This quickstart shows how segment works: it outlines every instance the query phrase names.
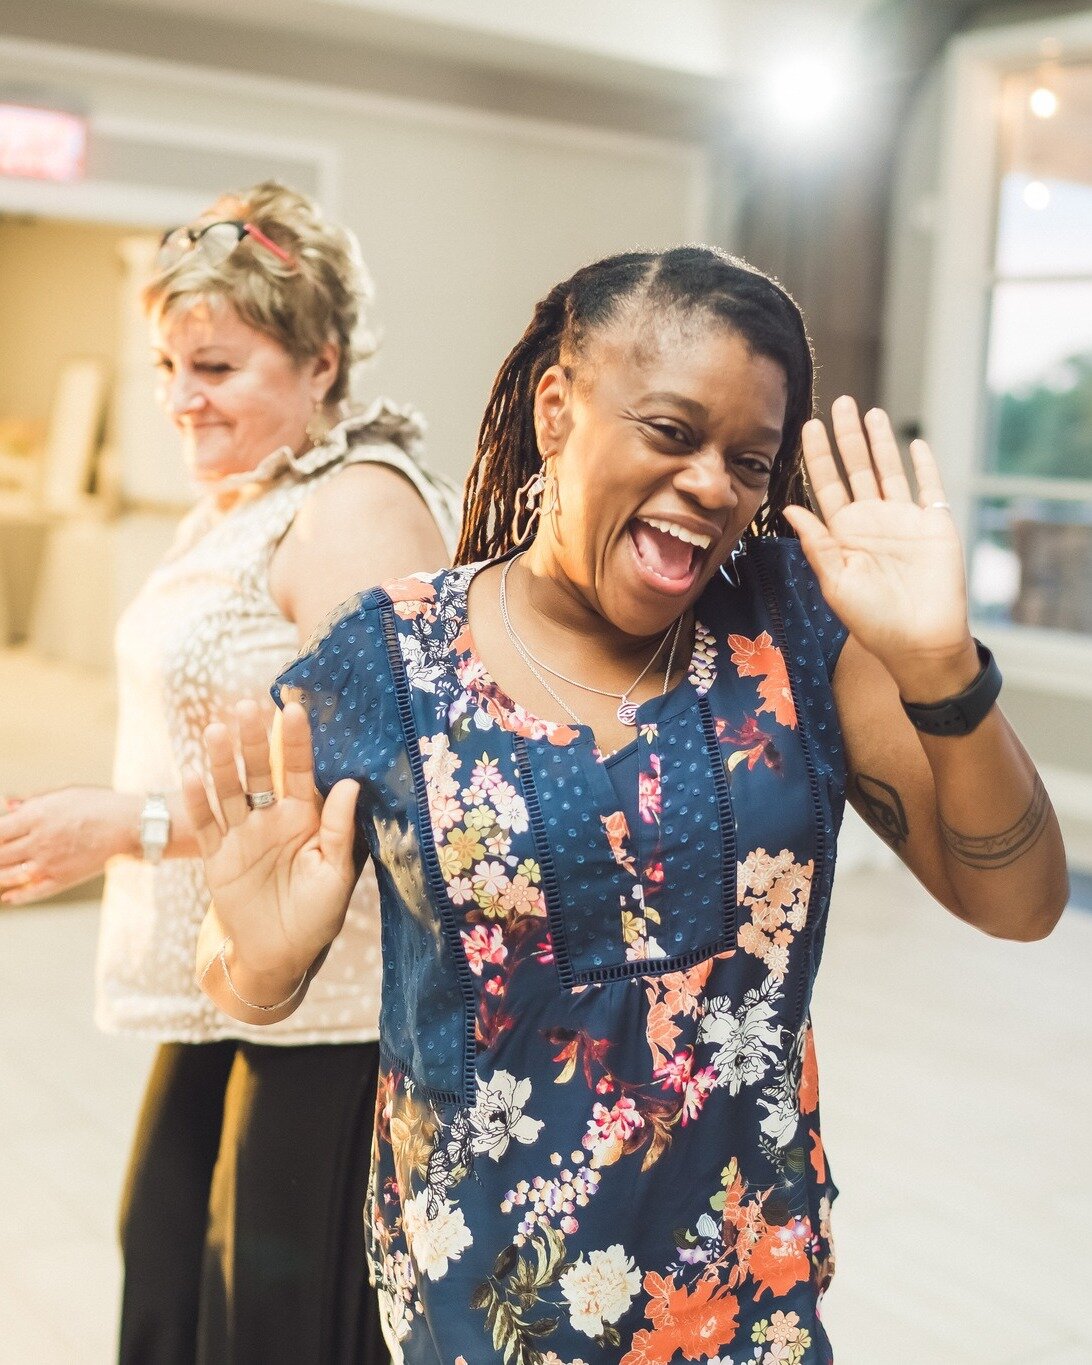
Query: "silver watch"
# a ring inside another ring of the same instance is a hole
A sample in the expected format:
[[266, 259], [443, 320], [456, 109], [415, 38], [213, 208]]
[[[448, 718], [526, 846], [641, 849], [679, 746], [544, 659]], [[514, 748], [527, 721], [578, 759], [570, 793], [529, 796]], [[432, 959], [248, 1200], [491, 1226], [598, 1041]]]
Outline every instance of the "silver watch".
[[159, 793], [148, 793], [145, 797], [139, 819], [139, 839], [144, 861], [154, 865], [160, 862], [170, 839], [171, 821], [169, 808], [163, 794]]

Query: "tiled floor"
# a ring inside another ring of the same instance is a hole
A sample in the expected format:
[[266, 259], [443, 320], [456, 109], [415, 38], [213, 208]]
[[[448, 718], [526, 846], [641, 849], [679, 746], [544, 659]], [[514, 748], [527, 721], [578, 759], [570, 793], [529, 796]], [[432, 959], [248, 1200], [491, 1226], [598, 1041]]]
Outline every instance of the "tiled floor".
[[[1092, 1365], [1092, 1088], [1088, 1083], [1092, 1053], [1092, 914], [1072, 911], [1049, 941], [1030, 945], [1003, 944], [973, 933], [932, 904], [900, 869], [849, 874], [840, 881], [815, 1009], [827, 1150], [843, 1193], [834, 1213], [841, 1265], [825, 1311], [840, 1365]], [[108, 1365], [111, 1359], [118, 1277], [112, 1223], [129, 1137], [150, 1050], [140, 1043], [100, 1037], [90, 1022], [95, 906], [81, 903], [0, 914], [0, 1365]], [[102, 681], [0, 655], [0, 683], [8, 705], [0, 720], [0, 791], [102, 776], [109, 743], [110, 693]], [[48, 716], [49, 753], [34, 736]], [[77, 704], [96, 724], [83, 728], [74, 714]]]

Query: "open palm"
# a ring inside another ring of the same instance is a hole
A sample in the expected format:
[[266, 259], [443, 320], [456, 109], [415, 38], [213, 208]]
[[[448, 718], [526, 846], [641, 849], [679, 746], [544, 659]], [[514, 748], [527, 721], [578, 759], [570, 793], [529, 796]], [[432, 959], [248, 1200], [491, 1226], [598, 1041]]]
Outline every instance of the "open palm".
[[845, 475], [837, 466], [824, 424], [816, 419], [806, 424], [803, 434], [804, 455], [811, 486], [823, 520], [801, 507], [791, 507], [786, 513], [816, 574], [826, 600], [862, 645], [888, 664], [908, 655], [940, 655], [957, 650], [967, 637], [967, 608], [962, 546], [944, 496], [935, 461], [923, 440], [912, 443], [911, 450], [919, 493], [914, 500], [887, 414], [877, 409], [867, 413], [863, 425], [853, 399], [843, 396], [832, 407], [835, 438]]
[[186, 773], [183, 789], [217, 914], [237, 953], [252, 971], [302, 975], [341, 928], [356, 877], [352, 856], [357, 783], [339, 781], [322, 805], [315, 792], [309, 723], [302, 706], [288, 705], [282, 716], [277, 801], [261, 809], [251, 809], [246, 794], [274, 790], [269, 742], [256, 703], [243, 703], [236, 709], [247, 788], [240, 779], [230, 731], [222, 724], [209, 726], [204, 735], [212, 787], [219, 810], [219, 819], [198, 775]]

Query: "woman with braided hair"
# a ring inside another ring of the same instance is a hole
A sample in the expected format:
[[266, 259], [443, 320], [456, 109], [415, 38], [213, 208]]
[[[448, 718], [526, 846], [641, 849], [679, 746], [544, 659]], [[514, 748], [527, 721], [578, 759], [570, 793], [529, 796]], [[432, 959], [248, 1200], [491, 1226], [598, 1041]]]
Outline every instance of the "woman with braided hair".
[[[915, 443], [913, 494], [886, 416], [839, 398], [832, 411], [840, 464], [812, 410], [812, 359], [801, 316], [786, 292], [750, 267], [706, 247], [616, 256], [583, 269], [548, 295], [497, 377], [470, 478], [458, 568], [365, 592], [279, 680], [278, 800], [250, 811], [225, 725], [206, 731], [215, 793], [190, 778], [186, 795], [214, 897], [197, 951], [205, 992], [240, 1020], [279, 1020], [296, 1008], [338, 927], [363, 859], [374, 859], [383, 913], [382, 1065], [366, 1226], [393, 1357], [414, 1365], [538, 1365], [750, 1360], [813, 1365], [833, 1359], [818, 1308], [833, 1267], [829, 1214], [835, 1193], [822, 1144], [809, 1004], [822, 950], [839, 823], [847, 793], [942, 904], [990, 934], [1026, 940], [1049, 933], [1067, 897], [1064, 851], [1042, 783], [996, 705], [997, 667], [968, 633], [961, 548], [928, 447]], [[271, 787], [269, 745], [252, 709], [238, 718], [249, 789]], [[821, 518], [808, 509], [801, 459]]]

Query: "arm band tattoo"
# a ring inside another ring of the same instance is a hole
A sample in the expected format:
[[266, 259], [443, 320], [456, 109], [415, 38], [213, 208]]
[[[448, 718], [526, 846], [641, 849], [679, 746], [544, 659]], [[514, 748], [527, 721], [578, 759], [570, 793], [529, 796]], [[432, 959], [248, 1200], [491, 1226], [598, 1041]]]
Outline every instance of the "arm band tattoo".
[[908, 822], [903, 804], [895, 788], [877, 778], [858, 773], [855, 780], [857, 790], [862, 802], [862, 814], [871, 827], [893, 848], [897, 850], [909, 836]]
[[946, 847], [958, 861], [970, 867], [981, 870], [1001, 869], [1009, 866], [1029, 851], [1044, 830], [1050, 809], [1049, 798], [1037, 774], [1030, 805], [1014, 824], [1002, 832], [988, 835], [969, 835], [960, 833], [947, 824], [942, 817], [937, 817]]

